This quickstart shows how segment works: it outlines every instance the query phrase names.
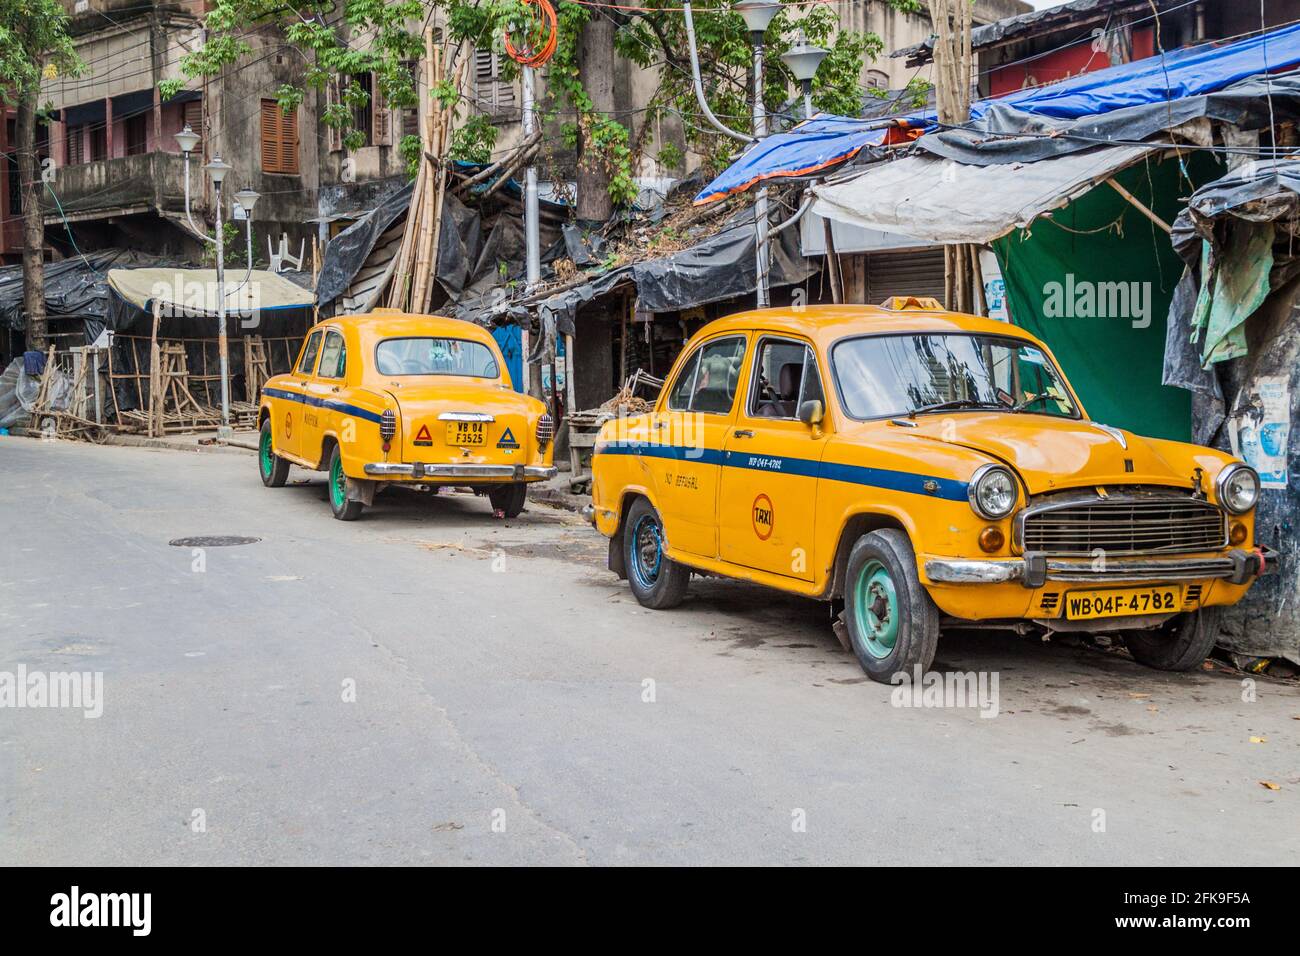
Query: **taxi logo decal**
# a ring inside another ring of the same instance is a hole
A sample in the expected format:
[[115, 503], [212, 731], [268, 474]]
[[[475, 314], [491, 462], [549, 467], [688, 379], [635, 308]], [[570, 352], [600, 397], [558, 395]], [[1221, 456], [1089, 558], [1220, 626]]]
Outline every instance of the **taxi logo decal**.
[[774, 510], [770, 498], [764, 494], [759, 494], [754, 501], [752, 512], [752, 522], [754, 531], [759, 540], [765, 541], [771, 537], [774, 529]]
[[496, 448], [517, 449], [521, 446], [514, 437], [511, 429], [508, 426], [496, 444]]
[[417, 446], [432, 446], [432, 438], [427, 424], [421, 426], [419, 431], [413, 440], [413, 444]]
[[285, 417], [285, 437], [289, 439], [292, 435], [293, 425], [291, 412], [286, 412]]

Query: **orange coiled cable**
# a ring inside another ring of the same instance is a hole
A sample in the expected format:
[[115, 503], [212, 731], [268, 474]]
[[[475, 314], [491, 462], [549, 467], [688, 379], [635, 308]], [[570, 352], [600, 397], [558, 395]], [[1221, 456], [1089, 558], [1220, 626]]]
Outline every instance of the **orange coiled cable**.
[[505, 45], [508, 55], [520, 65], [528, 67], [538, 67], [546, 63], [554, 53], [558, 44], [558, 25], [556, 12], [549, 0], [523, 0], [525, 6], [535, 4], [540, 7], [542, 16], [546, 22], [547, 37], [540, 47], [535, 51], [527, 47], [518, 50], [512, 43], [508, 31], [505, 36]]

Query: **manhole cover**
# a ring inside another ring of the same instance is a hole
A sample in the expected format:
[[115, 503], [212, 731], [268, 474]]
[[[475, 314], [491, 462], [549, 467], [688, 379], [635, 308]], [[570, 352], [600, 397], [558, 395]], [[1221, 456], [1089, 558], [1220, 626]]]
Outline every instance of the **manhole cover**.
[[174, 539], [169, 542], [170, 546], [183, 547], [224, 547], [244, 545], [260, 542], [261, 538], [256, 537], [240, 536], [197, 536]]

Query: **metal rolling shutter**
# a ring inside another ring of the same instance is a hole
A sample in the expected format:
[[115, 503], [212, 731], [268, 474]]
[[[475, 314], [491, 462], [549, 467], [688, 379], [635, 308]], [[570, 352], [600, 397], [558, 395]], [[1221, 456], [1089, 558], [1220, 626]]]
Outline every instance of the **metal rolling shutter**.
[[876, 305], [895, 295], [928, 296], [943, 300], [945, 291], [944, 274], [944, 256], [942, 247], [901, 252], [873, 253], [866, 256], [866, 303]]

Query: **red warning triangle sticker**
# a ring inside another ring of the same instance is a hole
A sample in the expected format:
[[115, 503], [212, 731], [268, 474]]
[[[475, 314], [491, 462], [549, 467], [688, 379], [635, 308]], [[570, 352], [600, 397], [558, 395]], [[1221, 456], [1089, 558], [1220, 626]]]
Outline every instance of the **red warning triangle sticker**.
[[427, 425], [422, 425], [414, 440], [414, 444], [432, 444], [432, 438], [428, 426]]

